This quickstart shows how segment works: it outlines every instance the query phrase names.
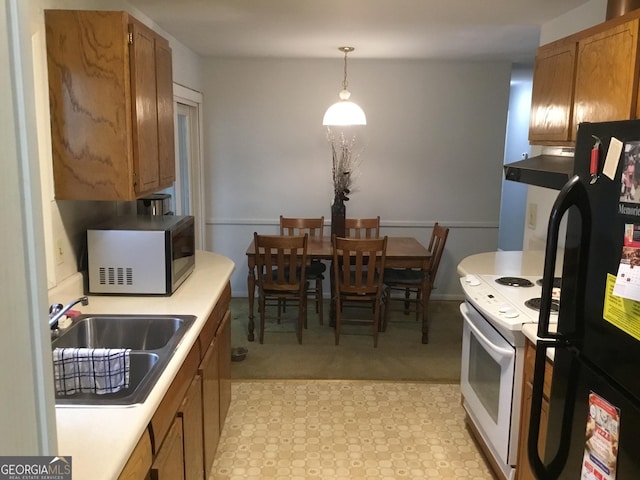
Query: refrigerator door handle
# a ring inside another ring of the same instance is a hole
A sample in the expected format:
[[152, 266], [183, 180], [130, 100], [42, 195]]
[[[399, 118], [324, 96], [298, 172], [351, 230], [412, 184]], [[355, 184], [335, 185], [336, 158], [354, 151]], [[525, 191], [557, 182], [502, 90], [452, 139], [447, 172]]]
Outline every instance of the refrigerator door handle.
[[559, 193], [551, 210], [548, 227], [543, 278], [537, 337], [550, 339], [569, 340], [563, 333], [549, 332], [549, 322], [551, 311], [552, 301], [553, 281], [555, 276], [556, 260], [558, 245], [559, 229], [563, 216], [570, 207], [576, 207], [580, 213], [581, 221], [581, 235], [579, 249], [578, 271], [576, 277], [576, 318], [582, 318], [582, 310], [584, 302], [584, 293], [585, 289], [591, 228], [591, 210], [588, 195], [585, 187], [578, 175], [574, 175], [564, 186]]
[[563, 412], [559, 446], [553, 459], [545, 465], [540, 457], [538, 449], [544, 382], [545, 367], [548, 348], [566, 348], [566, 344], [560, 341], [548, 340], [538, 340], [536, 348], [535, 369], [533, 381], [533, 389], [531, 403], [531, 411], [527, 444], [527, 452], [530, 464], [537, 478], [541, 480], [556, 480], [562, 472], [568, 457], [571, 441], [573, 412], [575, 404], [574, 398], [576, 393], [578, 374], [578, 365], [573, 355], [570, 369], [571, 373], [568, 377], [568, 381]]

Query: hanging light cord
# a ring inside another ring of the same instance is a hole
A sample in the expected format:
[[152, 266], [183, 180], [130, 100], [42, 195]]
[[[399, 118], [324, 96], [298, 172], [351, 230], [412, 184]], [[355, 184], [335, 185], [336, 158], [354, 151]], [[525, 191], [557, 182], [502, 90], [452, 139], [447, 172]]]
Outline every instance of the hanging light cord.
[[344, 51], [344, 75], [343, 86], [343, 90], [347, 90], [348, 83], [347, 80], [347, 57], [348, 51], [346, 48]]
[[339, 47], [339, 50], [343, 52], [344, 54], [344, 75], [343, 86], [343, 90], [347, 90], [348, 83], [347, 78], [347, 54], [355, 50], [353, 47], [349, 47], [345, 46], [346, 47]]

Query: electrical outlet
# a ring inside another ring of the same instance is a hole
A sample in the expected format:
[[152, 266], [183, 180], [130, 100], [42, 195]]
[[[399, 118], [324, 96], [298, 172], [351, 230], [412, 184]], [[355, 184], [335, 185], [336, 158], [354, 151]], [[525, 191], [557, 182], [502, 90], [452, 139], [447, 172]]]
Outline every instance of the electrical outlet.
[[56, 264], [59, 265], [63, 263], [64, 263], [64, 253], [63, 242], [61, 238], [58, 238], [55, 243], [55, 252]]
[[537, 224], [537, 204], [533, 203], [528, 204], [527, 215], [527, 224], [530, 229], [535, 229]]

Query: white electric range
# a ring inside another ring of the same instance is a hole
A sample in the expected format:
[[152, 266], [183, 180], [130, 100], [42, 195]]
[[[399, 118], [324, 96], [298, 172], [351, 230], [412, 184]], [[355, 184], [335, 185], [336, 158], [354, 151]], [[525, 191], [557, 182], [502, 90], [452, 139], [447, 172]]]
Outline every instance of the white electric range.
[[[523, 323], [538, 323], [539, 303], [542, 291], [542, 277], [538, 276], [467, 275], [460, 280], [466, 300], [472, 304], [491, 324], [495, 328], [514, 346], [522, 344], [524, 337], [521, 332]], [[555, 278], [554, 282], [552, 308], [550, 319], [550, 323], [557, 323], [558, 302], [560, 294], [560, 278]]]
[[[464, 407], [476, 433], [487, 447], [501, 471], [501, 477], [511, 480], [515, 478], [518, 440], [525, 337], [522, 331], [523, 324], [538, 323], [540, 300], [542, 289], [540, 276], [465, 275], [460, 280], [466, 300], [460, 307], [464, 322], [463, 327], [461, 385]], [[552, 310], [557, 310], [551, 315], [550, 322], [557, 322], [558, 299], [560, 294], [560, 279], [554, 279]]]

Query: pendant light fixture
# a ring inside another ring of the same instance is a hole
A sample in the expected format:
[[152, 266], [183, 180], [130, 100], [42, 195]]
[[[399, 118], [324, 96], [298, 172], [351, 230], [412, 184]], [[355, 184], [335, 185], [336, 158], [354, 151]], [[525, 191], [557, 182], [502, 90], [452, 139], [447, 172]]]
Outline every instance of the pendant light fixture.
[[323, 121], [323, 125], [328, 126], [366, 125], [366, 117], [364, 111], [356, 104], [348, 100], [351, 94], [347, 89], [348, 84], [347, 79], [347, 54], [355, 50], [353, 47], [339, 47], [338, 50], [344, 53], [344, 69], [343, 90], [339, 93], [340, 101], [330, 106], [324, 115]]

